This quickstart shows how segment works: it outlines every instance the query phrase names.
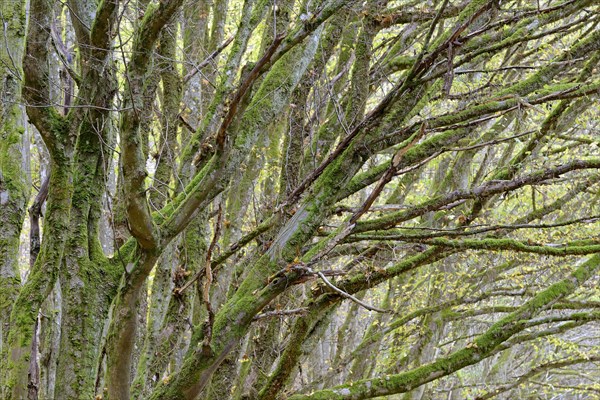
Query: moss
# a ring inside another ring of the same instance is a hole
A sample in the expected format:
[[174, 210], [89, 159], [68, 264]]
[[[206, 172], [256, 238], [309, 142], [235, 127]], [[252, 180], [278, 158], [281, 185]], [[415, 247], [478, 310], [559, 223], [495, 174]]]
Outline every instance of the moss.
[[15, 204], [22, 203], [28, 198], [30, 189], [26, 174], [21, 168], [22, 162], [22, 154], [20, 145], [23, 141], [24, 128], [20, 124], [21, 112], [17, 106], [9, 106], [3, 120], [0, 121], [0, 190], [8, 190], [9, 196]]
[[5, 24], [4, 29], [4, 39], [6, 42], [7, 49], [11, 54], [13, 59], [8, 62], [2, 62], [3, 65], [11, 65], [15, 66], [13, 63], [17, 63], [16, 67], [20, 69], [21, 65], [22, 53], [24, 46], [23, 40], [26, 33], [26, 22], [27, 18], [26, 13], [26, 1], [13, 1], [15, 2], [4, 3], [0, 8], [2, 15], [2, 19]]
[[399, 71], [410, 68], [414, 63], [415, 59], [412, 57], [404, 56], [400, 55], [392, 59], [389, 63], [389, 68], [396, 71]]
[[592, 254], [600, 251], [600, 245], [595, 244], [581, 245], [567, 245], [559, 247], [553, 247], [541, 245], [532, 245], [517, 240], [509, 239], [484, 238], [480, 239], [450, 240], [442, 238], [436, 238], [423, 241], [426, 243], [438, 246], [449, 247], [456, 249], [476, 249], [496, 251], [509, 250], [555, 256], [580, 255]]

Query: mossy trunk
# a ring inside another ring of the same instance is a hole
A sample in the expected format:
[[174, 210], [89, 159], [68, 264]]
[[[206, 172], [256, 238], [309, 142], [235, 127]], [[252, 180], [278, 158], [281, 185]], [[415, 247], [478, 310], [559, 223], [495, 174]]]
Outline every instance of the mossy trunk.
[[64, 172], [57, 164], [53, 163], [51, 167], [50, 185], [47, 206], [47, 214], [45, 228], [40, 253], [27, 280], [14, 303], [11, 315], [11, 328], [8, 341], [10, 348], [9, 370], [11, 375], [8, 385], [12, 391], [12, 398], [19, 399], [25, 397], [24, 392], [27, 387], [27, 372], [31, 355], [31, 344], [34, 332], [33, 328], [37, 319], [39, 307], [53, 288], [58, 273], [69, 228], [68, 224], [71, 192], [70, 174]]
[[[69, 227], [69, 238], [67, 242], [65, 256], [61, 266], [60, 276], [62, 293], [62, 329], [60, 351], [58, 362], [56, 389], [65, 399], [86, 396], [93, 397], [97, 372], [102, 329], [116, 286], [115, 278], [110, 273], [111, 268], [99, 242], [98, 227], [100, 216], [99, 208], [101, 203], [107, 168], [106, 160], [111, 156], [108, 150], [102, 147], [99, 134], [93, 128], [92, 123], [84, 122], [81, 127], [73, 178], [75, 188], [72, 199]], [[106, 138], [110, 137], [110, 132], [103, 132], [102, 137]]]
[[3, 397], [3, 389], [6, 383], [6, 366], [11, 309], [20, 289], [19, 247], [21, 230], [30, 193], [29, 159], [28, 154], [29, 145], [26, 132], [23, 126], [22, 110], [19, 105], [21, 101], [22, 58], [25, 45], [25, 1], [3, 2], [0, 6], [4, 27], [3, 44], [0, 48], [0, 224], [2, 228], [0, 234], [0, 397]]

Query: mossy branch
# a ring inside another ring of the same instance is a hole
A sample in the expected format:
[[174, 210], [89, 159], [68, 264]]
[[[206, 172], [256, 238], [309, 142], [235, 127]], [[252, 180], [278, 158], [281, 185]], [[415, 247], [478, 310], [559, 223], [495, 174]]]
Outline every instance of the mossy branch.
[[407, 392], [419, 386], [431, 381], [450, 374], [470, 365], [474, 364], [489, 356], [496, 347], [523, 329], [527, 320], [557, 301], [571, 294], [593, 274], [600, 266], [600, 255], [593, 256], [578, 268], [568, 277], [542, 291], [514, 312], [500, 320], [464, 348], [431, 363], [403, 373], [372, 379], [368, 379], [328, 389], [321, 390], [308, 394], [291, 396], [290, 400], [306, 400], [311, 399], [344, 400], [349, 399], [358, 400]]

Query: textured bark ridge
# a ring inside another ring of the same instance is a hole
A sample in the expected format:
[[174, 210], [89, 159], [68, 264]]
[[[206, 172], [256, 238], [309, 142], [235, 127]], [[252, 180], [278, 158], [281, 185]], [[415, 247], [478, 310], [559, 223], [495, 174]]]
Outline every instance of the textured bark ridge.
[[598, 137], [600, 32], [597, 28], [600, 6], [594, 0], [550, 0], [545, 2], [465, 1], [146, 0], [133, 2], [111, 0], [13, 0], [0, 6], [0, 399], [237, 400], [400, 398], [404, 400], [544, 397], [586, 398], [597, 393], [599, 355], [593, 332], [598, 323], [600, 157]]

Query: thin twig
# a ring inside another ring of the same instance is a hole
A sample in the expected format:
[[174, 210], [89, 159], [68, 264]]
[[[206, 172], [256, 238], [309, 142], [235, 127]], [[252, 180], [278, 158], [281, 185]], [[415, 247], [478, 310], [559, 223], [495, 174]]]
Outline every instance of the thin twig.
[[362, 301], [348, 293], [338, 288], [330, 282], [324, 274], [320, 271], [314, 271], [308, 267], [304, 267], [309, 273], [317, 275], [327, 286], [343, 297], [348, 299], [358, 304], [364, 308], [368, 310], [383, 313], [392, 313], [392, 310], [387, 310], [376, 307], [368, 304]]
[[255, 321], [262, 319], [274, 317], [280, 317], [294, 315], [304, 315], [308, 312], [307, 308], [302, 307], [302, 308], [293, 309], [287, 310], [276, 310], [270, 311], [256, 315], [253, 319]]
[[203, 68], [215, 59], [233, 40], [235, 36], [231, 36], [203, 61], [199, 64], [195, 66], [193, 71], [191, 71], [184, 77], [183, 82], [184, 85], [188, 83], [190, 79], [194, 77]]

